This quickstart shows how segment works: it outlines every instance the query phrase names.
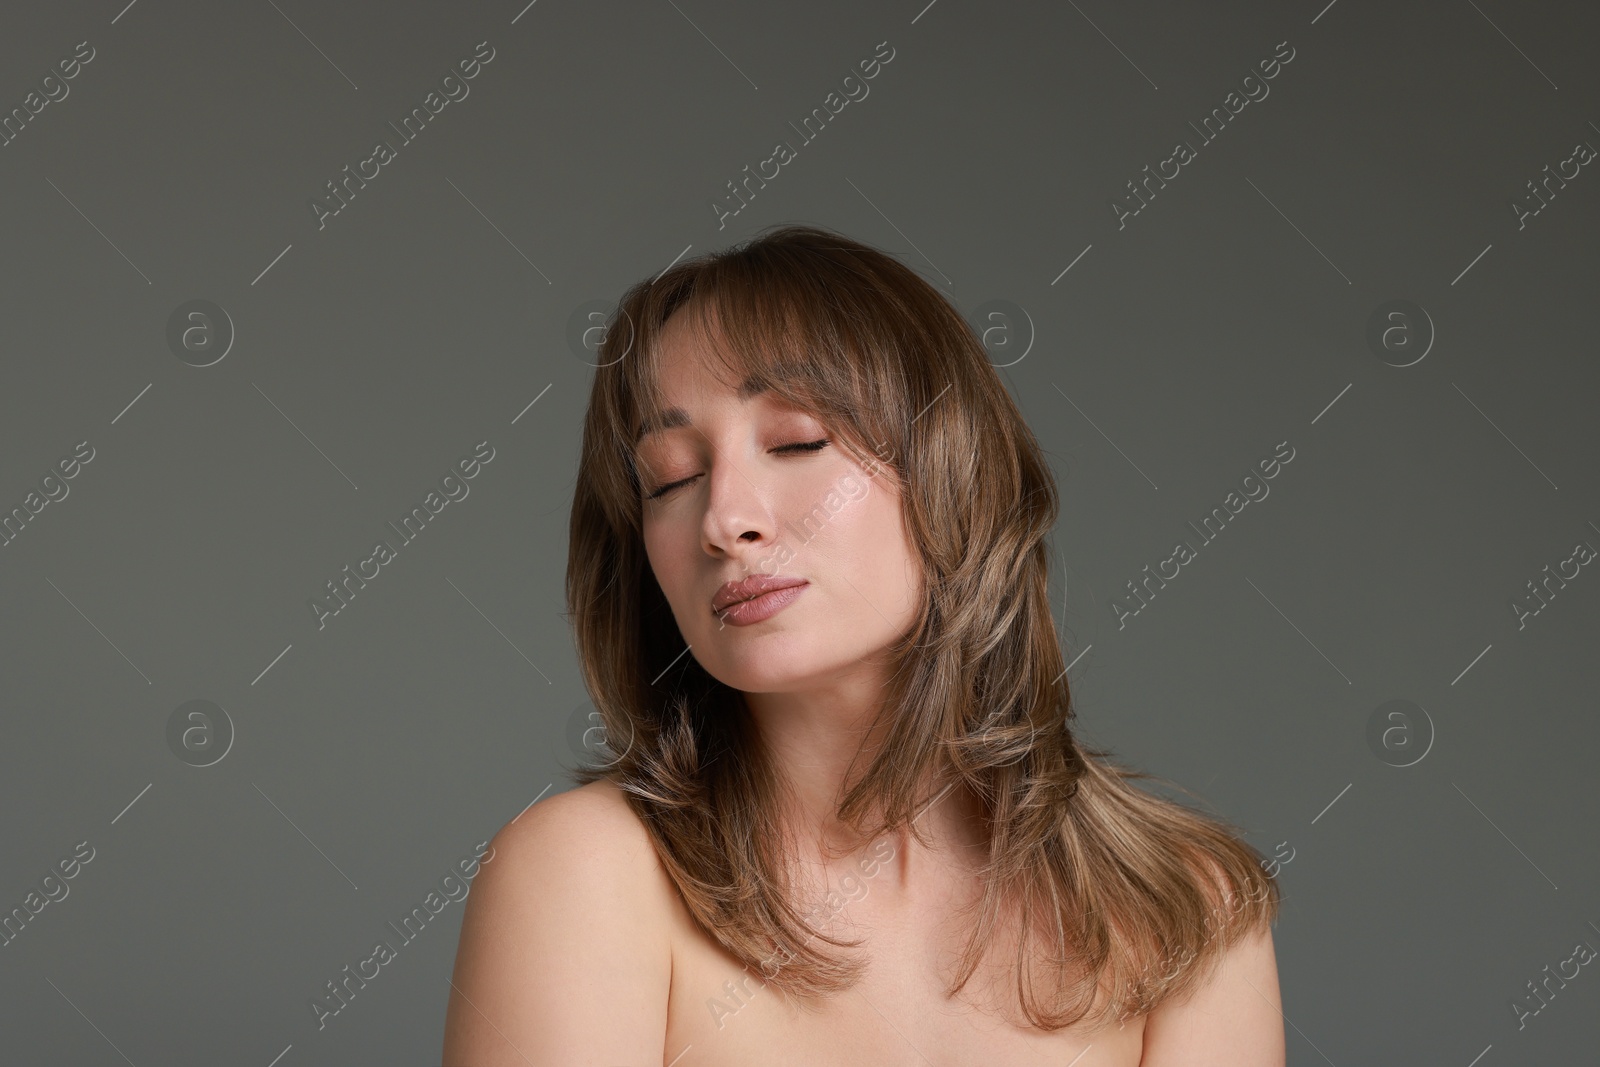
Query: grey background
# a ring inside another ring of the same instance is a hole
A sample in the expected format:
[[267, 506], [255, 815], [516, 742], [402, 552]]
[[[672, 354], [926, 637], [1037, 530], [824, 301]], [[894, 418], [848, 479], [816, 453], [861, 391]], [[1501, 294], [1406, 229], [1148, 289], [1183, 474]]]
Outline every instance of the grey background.
[[[0, 508], [10, 511], [82, 440], [96, 456], [1, 554], [0, 910], [9, 912], [83, 839], [96, 855], [0, 954], [0, 1059], [27, 1064], [436, 1064], [462, 905], [453, 903], [321, 1031], [307, 1003], [494, 830], [567, 782], [572, 717], [585, 700], [561, 603], [567, 514], [591, 369], [567, 341], [574, 309], [779, 221], [819, 222], [899, 255], [968, 313], [995, 299], [1023, 309], [994, 358], [1055, 465], [1063, 497], [1054, 588], [1084, 738], [1193, 791], [1282, 865], [1286, 903], [1276, 935], [1291, 1063], [1540, 1064], [1593, 1059], [1600, 978], [1589, 966], [1520, 1031], [1510, 1002], [1582, 940], [1600, 948], [1594, 757], [1598, 578], [1589, 565], [1520, 630], [1512, 602], [1581, 540], [1599, 546], [1594, 351], [1598, 178], [1590, 165], [1520, 230], [1510, 201], [1581, 140], [1600, 146], [1593, 9], [1487, 0], [1409, 4], [746, 4], [714, 3], [197, 4], [10, 5], [0, 43], [0, 110], [9, 111], [82, 39], [97, 55], [0, 155], [3, 359], [0, 369]], [[497, 450], [469, 490], [320, 631], [307, 604], [482, 439]], [[496, 58], [320, 231], [307, 203], [485, 39]], [[1296, 58], [1121, 230], [1109, 205], [1285, 39]], [[886, 39], [895, 58], [725, 229], [709, 206]], [[238, 333], [225, 359], [195, 368], [167, 346], [168, 317], [193, 298], [220, 304]], [[1436, 335], [1420, 362], [1392, 367], [1364, 339], [1374, 310], [1396, 298], [1421, 305]], [[198, 698], [222, 707], [236, 733], [223, 759], [198, 769], [167, 745], [173, 709]], [[1397, 769], [1366, 741], [1373, 710], [1396, 698], [1424, 708], [1433, 736], [1420, 763]], [[1296, 455], [1212, 545], [1190, 529], [1285, 439]], [[1122, 627], [1111, 604], [1183, 538], [1199, 557]]]

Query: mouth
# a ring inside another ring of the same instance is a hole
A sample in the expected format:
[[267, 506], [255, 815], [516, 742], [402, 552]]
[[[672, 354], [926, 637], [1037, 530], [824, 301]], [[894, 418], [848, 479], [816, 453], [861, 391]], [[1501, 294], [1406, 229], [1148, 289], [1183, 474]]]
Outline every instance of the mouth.
[[718, 591], [711, 600], [712, 614], [720, 614], [736, 605], [761, 597], [776, 591], [809, 584], [803, 579], [791, 577], [782, 578], [773, 576], [758, 575], [726, 583]]
[[804, 593], [809, 583], [802, 581], [795, 584], [787, 584], [773, 588], [757, 596], [734, 603], [719, 613], [718, 617], [723, 625], [738, 627], [750, 626], [771, 618], [785, 609]]

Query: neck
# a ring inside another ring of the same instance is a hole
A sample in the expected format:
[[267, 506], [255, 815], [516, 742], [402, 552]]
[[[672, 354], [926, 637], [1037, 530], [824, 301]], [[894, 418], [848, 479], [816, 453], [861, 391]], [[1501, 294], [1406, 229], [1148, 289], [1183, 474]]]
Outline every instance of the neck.
[[[782, 825], [803, 870], [826, 872], [851, 868], [856, 858], [875, 844], [880, 855], [885, 849], [836, 817], [839, 801], [871, 763], [885, 739], [886, 723], [873, 724], [880, 709], [881, 683], [855, 684], [845, 682], [826, 693], [745, 693], [744, 698], [755, 728], [778, 770], [784, 789]], [[940, 783], [930, 774], [921, 782], [924, 800], [912, 819], [928, 844], [916, 841], [905, 825], [886, 834], [893, 849], [890, 882], [906, 889], [954, 869], [969, 870], [984, 859], [987, 841], [980, 802], [963, 783]]]

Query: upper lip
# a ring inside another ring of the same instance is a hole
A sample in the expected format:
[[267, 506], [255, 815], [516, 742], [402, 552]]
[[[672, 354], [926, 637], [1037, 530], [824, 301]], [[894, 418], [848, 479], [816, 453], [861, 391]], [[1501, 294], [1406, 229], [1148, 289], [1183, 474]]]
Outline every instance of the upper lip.
[[733, 605], [778, 589], [807, 584], [804, 579], [792, 577], [781, 577], [762, 575], [755, 575], [729, 582], [723, 585], [712, 598], [711, 605], [713, 613], [718, 613]]

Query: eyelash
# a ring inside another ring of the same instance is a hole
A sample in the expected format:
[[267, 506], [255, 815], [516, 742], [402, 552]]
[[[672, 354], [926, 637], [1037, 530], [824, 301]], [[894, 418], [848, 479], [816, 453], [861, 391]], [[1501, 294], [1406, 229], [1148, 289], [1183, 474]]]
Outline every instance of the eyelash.
[[[775, 447], [772, 451], [776, 453], [796, 452], [801, 453], [813, 453], [818, 452], [831, 443], [831, 438], [823, 438], [815, 441], [791, 444]], [[647, 494], [645, 500], [655, 500], [680, 487], [687, 485], [700, 475], [695, 475], [688, 478], [664, 485]]]

